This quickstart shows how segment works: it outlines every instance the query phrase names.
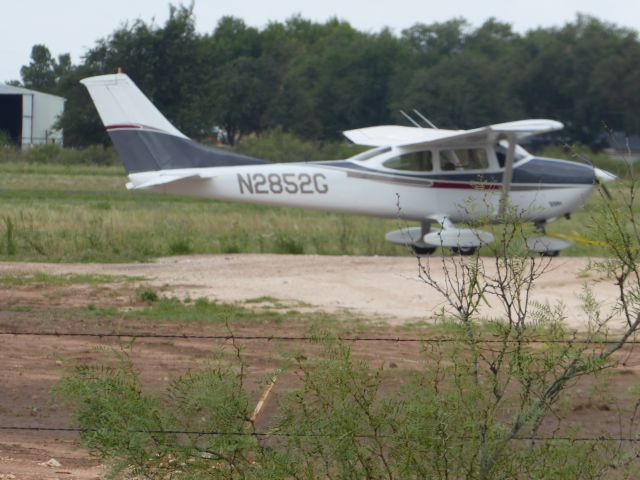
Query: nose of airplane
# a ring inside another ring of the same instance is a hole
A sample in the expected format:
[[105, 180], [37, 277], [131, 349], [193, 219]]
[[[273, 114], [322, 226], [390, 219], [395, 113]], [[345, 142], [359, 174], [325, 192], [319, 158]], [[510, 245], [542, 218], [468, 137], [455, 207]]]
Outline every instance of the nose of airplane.
[[611, 173], [596, 167], [594, 167], [594, 173], [595, 177], [599, 183], [606, 183], [617, 180], [618, 178], [617, 176]]

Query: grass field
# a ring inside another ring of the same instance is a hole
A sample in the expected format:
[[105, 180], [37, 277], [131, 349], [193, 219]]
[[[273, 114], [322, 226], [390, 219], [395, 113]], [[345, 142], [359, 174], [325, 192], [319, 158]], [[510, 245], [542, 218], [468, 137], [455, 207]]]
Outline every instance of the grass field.
[[[405, 225], [401, 220], [384, 220], [359, 216], [218, 202], [189, 198], [178, 198], [125, 190], [126, 176], [121, 166], [66, 165], [7, 162], [0, 165], [0, 260], [63, 262], [118, 262], [145, 261], [158, 256], [203, 253], [274, 253], [350, 255], [407, 255], [406, 249], [388, 244], [384, 240], [385, 233]], [[595, 240], [590, 230], [593, 214], [604, 200], [596, 193], [585, 209], [576, 213], [570, 222], [562, 219], [550, 225], [550, 232], [581, 236]], [[576, 243], [564, 255], [604, 255], [603, 248]], [[620, 184], [612, 187], [614, 193], [624, 187]]]
[[229, 253], [252, 252], [338, 254], [404, 254], [404, 249], [387, 244], [384, 240], [384, 232], [398, 227], [398, 221], [288, 209], [226, 203], [188, 198], [179, 198], [127, 191], [125, 187], [126, 177], [122, 167], [71, 166], [6, 163], [0, 165], [0, 259], [69, 262], [94, 262], [143, 261], [159, 256], [198, 253]]

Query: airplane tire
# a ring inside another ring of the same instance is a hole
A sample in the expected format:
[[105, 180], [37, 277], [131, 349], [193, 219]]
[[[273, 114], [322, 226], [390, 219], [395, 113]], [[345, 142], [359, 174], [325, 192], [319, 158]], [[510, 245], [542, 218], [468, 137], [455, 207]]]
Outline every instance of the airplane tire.
[[477, 249], [476, 247], [454, 247], [450, 250], [455, 254], [463, 256], [469, 256], [474, 255]]
[[550, 250], [548, 251], [542, 252], [539, 254], [543, 257], [549, 257], [549, 258], [558, 256], [560, 252], [559, 250]]
[[412, 248], [413, 252], [417, 255], [431, 255], [435, 252], [436, 248], [437, 247], [420, 247], [413, 245]]

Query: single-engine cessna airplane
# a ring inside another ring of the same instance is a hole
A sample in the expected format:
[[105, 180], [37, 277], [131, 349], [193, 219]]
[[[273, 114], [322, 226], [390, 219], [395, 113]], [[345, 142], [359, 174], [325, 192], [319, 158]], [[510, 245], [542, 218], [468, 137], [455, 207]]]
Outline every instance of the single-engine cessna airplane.
[[[297, 207], [384, 217], [398, 217], [400, 208], [402, 219], [421, 222], [421, 227], [403, 228], [387, 234], [386, 241], [410, 246], [419, 254], [430, 254], [439, 246], [467, 255], [494, 239], [489, 232], [468, 228], [459, 228], [454, 225], [480, 219], [497, 222], [507, 205], [522, 219], [533, 222], [543, 233], [547, 222], [571, 213], [582, 206], [597, 184], [615, 179], [612, 174], [586, 164], [533, 156], [517, 143], [526, 137], [563, 128], [558, 121], [540, 119], [516, 121], [469, 130], [451, 130], [398, 126], [377, 126], [346, 131], [343, 135], [356, 144], [373, 148], [345, 160], [277, 164], [219, 149], [205, 147], [189, 139], [172, 125], [124, 73], [82, 79], [129, 175], [128, 188], [224, 200]], [[569, 246], [570, 242], [542, 235], [527, 240], [530, 251], [552, 256]]]

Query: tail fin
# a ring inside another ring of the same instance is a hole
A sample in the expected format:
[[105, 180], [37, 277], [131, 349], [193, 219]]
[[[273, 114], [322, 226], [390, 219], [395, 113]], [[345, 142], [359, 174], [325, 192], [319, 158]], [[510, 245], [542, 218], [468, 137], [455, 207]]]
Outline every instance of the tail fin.
[[113, 74], [86, 78], [81, 81], [87, 88], [102, 120], [128, 173], [186, 168], [197, 168], [268, 163], [263, 160], [245, 156], [219, 149], [209, 148], [192, 141], [172, 125], [147, 98], [126, 74]]

